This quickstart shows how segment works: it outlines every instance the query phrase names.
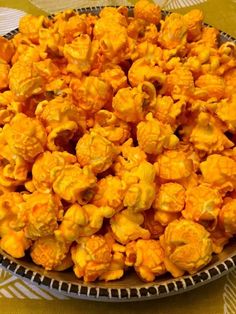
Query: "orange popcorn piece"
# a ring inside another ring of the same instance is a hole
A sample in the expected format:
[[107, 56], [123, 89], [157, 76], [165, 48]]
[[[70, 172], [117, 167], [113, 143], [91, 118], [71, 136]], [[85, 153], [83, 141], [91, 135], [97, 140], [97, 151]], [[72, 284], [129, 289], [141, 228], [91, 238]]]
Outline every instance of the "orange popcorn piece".
[[[73, 15], [75, 14], [72, 10], [71, 14], [68, 14], [68, 16], [65, 20], [65, 18], [58, 18], [54, 26], [55, 30], [59, 29], [58, 30], [58, 32], [65, 41], [67, 43], [71, 43], [75, 38], [79, 38], [77, 36], [88, 33], [87, 32], [87, 30], [86, 17], [82, 15]], [[69, 17], [69, 15], [72, 15], [72, 16]]]
[[63, 210], [58, 196], [52, 194], [46, 193], [41, 193], [37, 191], [32, 194], [24, 196], [25, 202], [21, 206], [18, 217], [18, 221], [21, 228], [24, 227], [24, 232], [26, 237], [35, 240], [39, 238], [47, 236], [52, 235], [58, 226], [57, 220], [58, 221], [62, 215]]
[[224, 122], [229, 130], [229, 131], [236, 132], [236, 118], [235, 120], [236, 114], [236, 94], [234, 94], [233, 96], [232, 94], [232, 99], [230, 100], [223, 99], [219, 104], [217, 108], [216, 113], [220, 120]]
[[22, 196], [20, 193], [14, 192], [9, 192], [5, 191], [4, 194], [0, 195], [0, 236], [2, 237], [7, 234], [12, 229], [16, 227], [17, 215], [19, 211], [20, 205], [24, 201]]
[[42, 125], [38, 120], [28, 117], [22, 113], [17, 113], [10, 123], [5, 125], [3, 129], [3, 135], [5, 139], [8, 144], [10, 149], [14, 154], [18, 155], [27, 161], [32, 162], [35, 158], [39, 154], [44, 151], [44, 149], [46, 142], [46, 133]]
[[197, 118], [197, 123], [194, 127], [192, 131], [190, 136], [190, 140], [194, 145], [196, 149], [208, 152], [209, 153], [219, 152], [231, 147], [235, 144], [227, 138], [222, 130], [221, 124], [211, 115], [202, 111]]
[[220, 225], [227, 234], [231, 235], [231, 236], [236, 234], [236, 210], [236, 199], [231, 199], [229, 198], [225, 203], [221, 210], [220, 209], [219, 218], [219, 223]]
[[19, 24], [19, 29], [20, 33], [26, 36], [32, 42], [37, 44], [39, 39], [39, 32], [42, 27], [43, 29], [43, 25], [45, 18], [44, 16], [38, 16], [38, 17], [30, 15], [26, 15], [21, 18]]
[[114, 113], [107, 110], [100, 110], [95, 114], [94, 119], [94, 129], [93, 127], [94, 132], [104, 137], [116, 145], [118, 144], [122, 144], [129, 138], [130, 134], [130, 126], [124, 121], [123, 121], [117, 117]]
[[73, 95], [78, 102], [78, 106], [82, 109], [91, 114], [95, 113], [104, 107], [110, 105], [112, 96], [112, 89], [110, 84], [100, 78], [93, 76], [89, 76], [84, 78], [78, 85], [71, 83], [71, 87], [73, 91]]
[[102, 136], [93, 132], [83, 135], [78, 142], [76, 146], [76, 152], [78, 160], [81, 166], [90, 166], [92, 170], [95, 174], [100, 173], [108, 169], [112, 164], [114, 160], [118, 153], [118, 151], [114, 144]]
[[223, 194], [234, 189], [236, 185], [236, 162], [232, 159], [226, 156], [223, 156], [218, 154], [214, 154], [209, 156], [208, 155], [207, 159], [200, 164], [200, 169], [202, 173], [203, 178], [203, 182], [205, 182], [220, 190]]
[[97, 206], [109, 206], [113, 208], [117, 211], [120, 211], [123, 207], [123, 201], [127, 186], [125, 182], [118, 177], [109, 175], [104, 178], [101, 179], [97, 184], [97, 189], [96, 193], [93, 198], [92, 203], [93, 204]]
[[151, 82], [151, 83], [162, 86], [165, 82], [166, 76], [162, 71], [162, 69], [154, 64], [150, 59], [144, 57], [144, 58], [137, 59], [137, 60], [133, 62], [129, 70], [128, 75], [129, 83], [130, 83], [132, 87], [138, 86], [141, 83], [145, 81]]
[[21, 258], [25, 256], [25, 251], [30, 247], [31, 243], [31, 241], [26, 238], [23, 231], [15, 231], [11, 230], [3, 236], [0, 240], [0, 245], [1, 249], [5, 251], [8, 254], [16, 258]]
[[150, 112], [146, 117], [146, 121], [140, 122], [137, 126], [137, 139], [140, 147], [145, 153], [156, 155], [161, 153], [165, 149], [170, 149], [175, 148], [178, 142], [178, 137], [174, 135], [170, 125], [164, 124], [158, 120], [154, 118]]
[[47, 151], [42, 154], [38, 156], [33, 165], [32, 170], [32, 181], [33, 185], [38, 191], [43, 192], [49, 192], [52, 188], [53, 183], [56, 178], [55, 175], [55, 169], [62, 168], [66, 165], [72, 164], [76, 162], [76, 157], [66, 152], [51, 152]]
[[73, 203], [77, 201], [81, 204], [85, 204], [89, 202], [92, 198], [94, 194], [94, 190], [96, 183], [96, 178], [88, 167], [81, 168], [78, 163], [71, 165], [65, 165], [63, 168], [59, 167], [55, 171], [56, 179], [53, 184], [53, 188], [54, 192], [60, 196], [60, 197], [68, 202]]
[[2, 93], [0, 93], [0, 125], [3, 125], [10, 122], [11, 120], [16, 114], [17, 113], [21, 112], [23, 108], [23, 103], [16, 100], [12, 92], [10, 91], [6, 91]]
[[217, 220], [220, 209], [222, 203], [222, 199], [220, 194], [219, 194], [218, 190], [214, 189], [209, 186], [203, 184], [198, 186], [191, 188], [186, 191], [186, 205], [184, 210], [182, 213], [183, 217], [197, 222], [203, 225], [206, 229], [210, 231], [215, 229], [217, 224]]
[[4, 60], [3, 62], [0, 58], [0, 91], [6, 89], [8, 86], [8, 75], [10, 68], [10, 67]]
[[65, 242], [57, 240], [54, 235], [49, 235], [51, 236], [42, 237], [36, 240], [32, 245], [30, 254], [32, 259], [35, 264], [43, 266], [46, 270], [53, 270], [55, 269], [63, 263], [66, 257], [69, 250], [69, 246]]
[[193, 170], [193, 161], [189, 158], [188, 158], [187, 154], [182, 151], [172, 150], [168, 150], [170, 151], [166, 151], [162, 154], [157, 157], [157, 161], [155, 164], [157, 172], [157, 174], [161, 179], [168, 180], [178, 180], [186, 178], [190, 176]]
[[0, 59], [8, 63], [10, 62], [13, 55], [15, 51], [14, 45], [13, 45], [12, 41], [8, 40], [5, 38], [1, 36], [0, 37], [0, 48], [1, 46], [0, 55]]
[[94, 205], [89, 204], [82, 206], [75, 204], [69, 207], [64, 216], [58, 230], [55, 231], [55, 234], [58, 239], [62, 239], [67, 242], [71, 243], [76, 240], [76, 241], [85, 236], [90, 236], [94, 234], [100, 230], [102, 226], [104, 218], [108, 218], [112, 217], [115, 213], [115, 209], [108, 206], [104, 206], [98, 207]]
[[44, 81], [43, 79], [36, 70], [34, 64], [35, 63], [23, 61], [17, 61], [11, 68], [9, 72], [9, 87], [12, 92], [18, 97], [28, 98], [28, 97], [42, 93], [44, 89]]
[[151, 236], [151, 238], [155, 239], [159, 239], [160, 235], [162, 235], [164, 232], [164, 228], [159, 222], [154, 220], [155, 211], [152, 208], [147, 211], [144, 211], [144, 225], [145, 229], [146, 229], [150, 232]]
[[136, 213], [133, 211], [127, 209], [115, 214], [110, 220], [110, 223], [113, 234], [116, 240], [122, 244], [126, 244], [131, 241], [135, 240], [139, 238], [145, 239], [149, 239], [150, 237], [150, 233], [148, 230], [141, 227], [144, 221], [144, 216], [140, 213]]
[[166, 270], [164, 263], [164, 251], [160, 244], [160, 242], [156, 240], [144, 240], [140, 239], [135, 242], [131, 242], [127, 244], [126, 249], [126, 257], [125, 264], [128, 266], [134, 266], [135, 270], [140, 278], [145, 281], [148, 282], [155, 280], [155, 277], [164, 274]]
[[161, 16], [161, 10], [159, 6], [146, 0], [141, 0], [136, 3], [134, 7], [134, 15], [135, 19], [142, 19], [148, 22], [149, 23], [157, 24], [160, 22]]
[[161, 244], [165, 252], [165, 256], [164, 263], [167, 269], [174, 277], [178, 277], [183, 275], [186, 271], [190, 274], [194, 273], [209, 263], [212, 257], [212, 242], [210, 238], [209, 239], [210, 234], [206, 231], [204, 227], [196, 223], [189, 220], [181, 219], [183, 220], [176, 220], [170, 223], [165, 230], [165, 234], [160, 237]]
[[215, 97], [218, 100], [222, 99], [224, 97], [225, 91], [225, 84], [223, 78], [219, 76], [211, 74], [204, 74], [206, 75], [202, 75], [195, 81], [195, 85], [200, 88], [203, 93], [204, 94], [203, 99], [207, 99]]
[[162, 47], [168, 49], [172, 49], [180, 47], [178, 46], [183, 46], [186, 44], [187, 40], [187, 24], [183, 16], [177, 13], [173, 13], [166, 17], [164, 22], [162, 23], [160, 32], [158, 40]]
[[127, 79], [127, 78], [124, 72], [119, 65], [111, 65], [107, 67], [106, 67], [104, 71], [100, 75], [103, 80], [104, 80], [112, 86], [114, 92], [117, 92], [119, 89], [124, 88], [128, 86]]
[[203, 13], [201, 10], [195, 9], [184, 15], [184, 19], [187, 26], [187, 40], [191, 42], [192, 41], [196, 41], [200, 39], [202, 34], [203, 14]]
[[107, 243], [104, 238], [105, 237], [100, 236], [92, 235], [94, 236], [81, 238], [77, 242], [77, 244], [71, 248], [72, 259], [74, 263], [74, 269], [75, 275], [79, 278], [83, 277], [84, 282], [89, 282], [94, 281], [105, 272], [108, 270], [112, 259], [111, 251]]
[[148, 111], [148, 110], [154, 106], [155, 99], [156, 97], [156, 93], [154, 85], [148, 82], [145, 82], [138, 85], [138, 87], [131, 88], [129, 87], [120, 89], [113, 98], [112, 105], [115, 114], [122, 120], [129, 122], [137, 123], [142, 120], [144, 120], [145, 115]]

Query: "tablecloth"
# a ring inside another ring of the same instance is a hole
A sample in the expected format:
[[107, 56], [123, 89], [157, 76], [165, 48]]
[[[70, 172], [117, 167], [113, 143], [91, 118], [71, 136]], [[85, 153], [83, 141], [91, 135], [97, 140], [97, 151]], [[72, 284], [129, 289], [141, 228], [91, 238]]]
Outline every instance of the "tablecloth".
[[[122, 313], [133, 314], [199, 314], [236, 314], [236, 270], [231, 271], [228, 275], [209, 284], [183, 294], [157, 300], [132, 303], [100, 303], [92, 301], [83, 301], [70, 298], [58, 293], [53, 292], [49, 292], [39, 287], [31, 286], [18, 279], [2, 269], [0, 269], [0, 314], [35, 314], [40, 313], [49, 314], [53, 313], [60, 314], [74, 313], [81, 314], [91, 314], [95, 313], [118, 314]], [[16, 27], [21, 16], [28, 13], [33, 14], [47, 14], [67, 8], [85, 7], [99, 5], [121, 5], [134, 4], [136, 0], [36, 0], [0, 0], [0, 35]], [[236, 37], [236, 0], [155, 0], [163, 5], [165, 3], [167, 9], [183, 13], [189, 10], [189, 7], [197, 7], [202, 9], [204, 13], [206, 22]]]

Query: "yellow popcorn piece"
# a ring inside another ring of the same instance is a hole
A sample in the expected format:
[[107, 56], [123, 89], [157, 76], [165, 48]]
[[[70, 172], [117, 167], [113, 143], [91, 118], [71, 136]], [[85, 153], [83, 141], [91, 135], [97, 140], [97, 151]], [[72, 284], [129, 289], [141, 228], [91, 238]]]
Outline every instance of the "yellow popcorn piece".
[[221, 209], [219, 215], [219, 221], [220, 225], [226, 233], [232, 236], [233, 235], [236, 233], [236, 221], [235, 217], [236, 207], [236, 201], [235, 199], [231, 199], [229, 198]]
[[167, 124], [164, 124], [158, 120], [154, 118], [151, 113], [146, 116], [146, 121], [140, 122], [137, 126], [137, 139], [140, 147], [145, 153], [156, 155], [161, 153], [165, 149], [170, 149], [174, 148], [178, 143], [178, 137], [174, 135], [171, 126]]
[[182, 276], [186, 271], [190, 274], [194, 273], [206, 265], [211, 261], [212, 255], [212, 242], [210, 238], [209, 239], [210, 234], [205, 230], [203, 226], [189, 220], [181, 219], [183, 220], [176, 220], [170, 223], [165, 230], [165, 234], [160, 237], [161, 244], [165, 252], [165, 256], [164, 263], [167, 270], [175, 277]]
[[52, 235], [58, 226], [57, 222], [60, 218], [62, 216], [63, 210], [58, 196], [53, 194], [45, 193], [41, 193], [37, 191], [32, 194], [26, 195], [24, 197], [25, 201], [20, 207], [18, 218], [19, 226], [24, 228], [25, 237], [35, 240], [39, 238], [47, 236]]
[[93, 76], [87, 76], [81, 81], [77, 84], [72, 84], [71, 87], [73, 91], [73, 95], [78, 102], [78, 107], [92, 114], [107, 106], [110, 105], [112, 96], [112, 89], [110, 84], [100, 78]]
[[74, 164], [76, 161], [76, 157], [73, 155], [66, 152], [51, 152], [47, 151], [38, 156], [35, 161], [32, 168], [32, 181], [33, 185], [38, 191], [43, 192], [50, 192], [52, 188], [53, 183], [56, 178], [56, 173], [59, 168], [64, 169], [65, 165]]
[[54, 235], [49, 235], [51, 236], [42, 237], [36, 240], [33, 244], [31, 248], [30, 254], [32, 259], [34, 263], [43, 267], [47, 270], [53, 270], [59, 267], [64, 261], [66, 257], [69, 250], [69, 246], [65, 242], [57, 240]]
[[186, 44], [187, 40], [187, 24], [183, 16], [177, 13], [173, 13], [168, 16], [164, 19], [166, 20], [162, 22], [160, 33], [159, 36], [159, 42], [163, 48], [170, 49], [178, 48], [179, 46], [183, 46]]
[[10, 149], [14, 154], [18, 155], [27, 161], [32, 162], [35, 158], [39, 154], [44, 151], [45, 146], [47, 137], [46, 138], [46, 133], [42, 125], [38, 120], [28, 117], [22, 113], [17, 113], [10, 123], [5, 125], [3, 129], [3, 135], [5, 139], [8, 144]]
[[148, 22], [150, 23], [157, 24], [160, 22], [161, 16], [161, 10], [159, 6], [146, 0], [141, 0], [136, 3], [134, 7], [134, 15], [135, 19], [143, 19]]
[[192, 131], [190, 136], [190, 140], [194, 145], [196, 149], [208, 152], [209, 154], [222, 151], [225, 149], [230, 148], [235, 144], [227, 138], [222, 130], [221, 124], [211, 115], [202, 111], [197, 118], [197, 122]]
[[81, 168], [77, 163], [72, 165], [66, 165], [62, 169], [59, 166], [55, 171], [56, 179], [53, 184], [53, 189], [55, 193], [68, 202], [73, 203], [77, 202], [77, 201], [81, 204], [85, 204], [89, 202], [92, 198], [94, 194], [94, 189], [96, 185], [96, 178], [88, 167]]
[[208, 156], [207, 159], [200, 164], [200, 169], [202, 173], [203, 178], [203, 182], [205, 182], [209, 184], [218, 189], [223, 193], [225, 193], [234, 189], [236, 185], [236, 162], [232, 159], [226, 156], [223, 156], [218, 154], [215, 154]]
[[190, 176], [193, 170], [193, 161], [189, 158], [188, 158], [187, 154], [182, 151], [172, 150], [166, 151], [157, 157], [157, 161], [155, 164], [157, 172], [157, 177], [158, 175], [161, 179], [168, 180], [180, 180], [186, 178]]
[[102, 178], [99, 182], [98, 180], [96, 193], [94, 196], [91, 203], [99, 207], [100, 206], [109, 206], [116, 210], [116, 211], [120, 211], [123, 207], [123, 201], [125, 194], [127, 186], [124, 180], [123, 180], [118, 177], [109, 175], [104, 178]]
[[16, 258], [21, 258], [25, 256], [25, 251], [30, 247], [31, 243], [31, 241], [26, 238], [23, 231], [16, 231], [10, 230], [8, 233], [3, 236], [0, 240], [0, 245], [1, 249], [5, 251], [8, 254]]
[[218, 190], [214, 189], [209, 186], [203, 184], [198, 186], [191, 188], [186, 191], [186, 203], [185, 208], [182, 213], [184, 218], [192, 220], [201, 224], [209, 231], [216, 229], [217, 221], [222, 201], [221, 195], [219, 194]]
[[94, 129], [93, 127], [94, 132], [104, 137], [116, 145], [121, 144], [123, 144], [130, 136], [130, 128], [129, 124], [124, 121], [123, 121], [117, 117], [114, 113], [107, 110], [100, 110], [95, 114], [94, 119]]
[[108, 270], [112, 259], [111, 251], [108, 245], [103, 236], [92, 235], [94, 236], [88, 237], [80, 238], [75, 246], [71, 248], [72, 259], [74, 263], [74, 270], [75, 274], [78, 278], [82, 277], [85, 282], [89, 282], [94, 281], [105, 272]]
[[148, 230], [141, 227], [144, 221], [144, 216], [140, 213], [135, 213], [134, 211], [126, 209], [116, 214], [110, 219], [110, 223], [112, 231], [116, 240], [122, 244], [126, 244], [131, 241], [135, 240], [139, 238], [145, 239], [149, 239], [150, 237], [150, 233]]
[[140, 278], [145, 281], [148, 282], [155, 280], [155, 277], [164, 274], [166, 270], [164, 263], [164, 251], [161, 246], [159, 241], [150, 239], [151, 240], [144, 240], [140, 239], [135, 242], [131, 242], [127, 244], [126, 249], [126, 258], [125, 263], [129, 266], [134, 266], [135, 270]]
[[114, 144], [108, 140], [104, 137], [94, 132], [90, 132], [90, 133], [83, 135], [79, 140], [76, 146], [76, 152], [78, 161], [82, 167], [85, 166], [90, 166], [92, 170], [95, 174], [100, 173], [108, 169], [112, 164], [114, 160], [118, 153], [118, 151]]

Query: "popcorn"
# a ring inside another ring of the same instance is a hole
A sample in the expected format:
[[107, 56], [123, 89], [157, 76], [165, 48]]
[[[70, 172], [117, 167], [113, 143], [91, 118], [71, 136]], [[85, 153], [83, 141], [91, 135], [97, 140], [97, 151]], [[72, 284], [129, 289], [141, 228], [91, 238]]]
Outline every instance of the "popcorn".
[[10, 67], [4, 60], [3, 62], [0, 58], [0, 90], [3, 90], [8, 87], [8, 83], [9, 83], [8, 79], [8, 75], [10, 68]]
[[11, 230], [3, 236], [0, 241], [0, 245], [1, 249], [5, 251], [7, 253], [16, 258], [21, 258], [25, 256], [25, 251], [30, 247], [31, 243], [31, 241], [26, 238], [23, 231], [15, 231]]
[[131, 242], [127, 244], [126, 249], [126, 257], [125, 264], [128, 266], [134, 266], [135, 270], [142, 280], [149, 282], [154, 281], [156, 276], [164, 274], [166, 270], [164, 263], [164, 251], [160, 244], [160, 242], [156, 240], [144, 240], [140, 239], [135, 242]]
[[235, 217], [236, 205], [236, 201], [235, 199], [231, 199], [229, 198], [225, 203], [221, 210], [220, 209], [219, 218], [219, 222], [223, 229], [227, 234], [234, 235], [236, 232], [236, 222]]
[[164, 262], [166, 269], [175, 277], [183, 275], [186, 271], [190, 274], [194, 273], [209, 263], [212, 257], [212, 242], [209, 237], [209, 233], [205, 230], [203, 226], [189, 220], [181, 219], [183, 220], [176, 220], [170, 223], [165, 230], [165, 234], [161, 236], [160, 241], [165, 253], [165, 257]]
[[161, 11], [159, 6], [146, 0], [141, 0], [136, 3], [134, 9], [134, 15], [135, 19], [143, 19], [149, 23], [157, 24], [160, 22], [161, 16]]
[[13, 45], [12, 41], [10, 41], [5, 38], [1, 36], [0, 37], [0, 44], [1, 48], [0, 53], [0, 60], [2, 59], [4, 61], [8, 63], [9, 63], [15, 51], [14, 45]]

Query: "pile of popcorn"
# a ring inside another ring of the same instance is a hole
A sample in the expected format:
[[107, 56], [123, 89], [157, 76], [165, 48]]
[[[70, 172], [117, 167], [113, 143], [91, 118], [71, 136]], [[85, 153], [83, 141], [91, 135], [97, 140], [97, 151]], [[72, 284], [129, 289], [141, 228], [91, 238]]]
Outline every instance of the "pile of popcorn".
[[231, 42], [219, 43], [219, 33], [215, 28], [203, 26], [203, 16], [201, 11], [193, 10], [184, 15], [173, 13], [162, 20], [159, 6], [145, 0], [141, 0], [134, 6], [134, 17], [129, 17], [127, 7], [104, 8], [98, 16], [79, 14], [70, 9], [51, 18], [26, 16], [21, 19], [18, 33], [10, 41], [0, 36], [0, 248], [14, 257], [20, 258], [29, 253], [33, 261], [47, 270], [62, 271], [73, 266], [76, 276], [86, 281], [119, 279], [132, 267], [143, 281], [153, 281], [155, 277], [170, 272], [175, 278], [186, 273], [193, 274], [210, 262], [213, 253], [219, 253], [236, 232], [236, 46]]

